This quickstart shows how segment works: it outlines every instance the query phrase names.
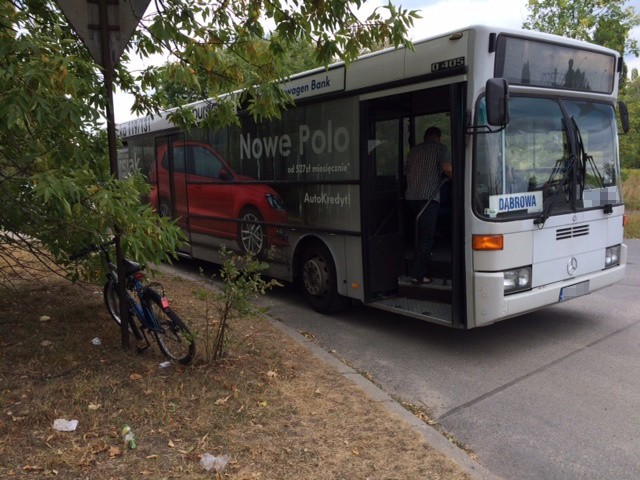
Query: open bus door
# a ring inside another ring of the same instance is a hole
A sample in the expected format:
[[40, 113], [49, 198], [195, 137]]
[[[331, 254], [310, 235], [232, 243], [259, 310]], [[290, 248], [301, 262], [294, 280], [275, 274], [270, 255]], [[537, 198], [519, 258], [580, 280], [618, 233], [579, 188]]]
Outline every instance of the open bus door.
[[[400, 219], [401, 211], [401, 195], [402, 183], [398, 173], [398, 160], [401, 155], [400, 146], [402, 131], [401, 118], [383, 118], [370, 121], [365, 127], [368, 134], [364, 145], [362, 173], [364, 201], [363, 215], [364, 231], [365, 270], [368, 280], [365, 294], [370, 297], [393, 293], [397, 288], [397, 279], [403, 269], [402, 238]], [[364, 105], [366, 110], [374, 105]], [[376, 116], [370, 110], [368, 114]]]
[[[464, 302], [464, 267], [463, 232], [464, 218], [463, 195], [464, 129], [463, 86], [458, 84], [362, 101], [362, 182], [363, 242], [365, 282], [365, 301], [371, 306], [450, 326], [462, 326]], [[411, 146], [422, 141], [425, 129], [433, 125], [440, 127], [443, 132], [443, 141], [450, 150], [454, 166], [454, 179], [446, 184], [441, 192], [442, 200], [435, 242], [428, 269], [434, 280], [432, 284], [416, 286], [411, 284], [411, 272], [415, 247], [415, 235], [414, 216], [409, 212], [404, 200], [404, 162]]]
[[[187, 185], [187, 156], [183, 134], [156, 137], [155, 150], [155, 161], [151, 176], [155, 189], [151, 198], [152, 202], [161, 216], [165, 216], [178, 220], [178, 224], [182, 229], [190, 242], [190, 227]], [[179, 251], [184, 254], [191, 255], [190, 243], [180, 245]]]

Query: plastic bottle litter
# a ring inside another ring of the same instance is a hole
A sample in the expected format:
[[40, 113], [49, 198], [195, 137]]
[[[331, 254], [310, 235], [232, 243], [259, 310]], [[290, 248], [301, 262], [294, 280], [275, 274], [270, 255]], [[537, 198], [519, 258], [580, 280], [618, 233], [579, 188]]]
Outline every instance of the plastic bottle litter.
[[129, 425], [124, 424], [121, 430], [121, 435], [126, 448], [135, 449], [137, 446], [136, 440], [134, 434]]
[[92, 339], [91, 343], [96, 346], [102, 345], [101, 344], [101, 339], [97, 337], [96, 337]]
[[207, 471], [212, 471], [216, 473], [222, 473], [231, 459], [230, 455], [226, 454], [219, 457], [217, 457], [209, 453], [204, 453], [201, 457], [200, 463], [203, 468]]
[[166, 361], [159, 364], [159, 368], [163, 368], [161, 369], [167, 368], [172, 365], [170, 361]]
[[53, 428], [58, 431], [70, 432], [76, 430], [78, 424], [78, 420], [69, 420], [60, 418], [55, 420], [54, 419]]

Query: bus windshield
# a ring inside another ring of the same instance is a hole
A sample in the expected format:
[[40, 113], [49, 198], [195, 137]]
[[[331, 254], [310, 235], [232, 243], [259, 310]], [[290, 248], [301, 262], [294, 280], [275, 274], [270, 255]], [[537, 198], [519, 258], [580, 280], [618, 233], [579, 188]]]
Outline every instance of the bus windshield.
[[[510, 100], [510, 122], [506, 129], [498, 132], [477, 135], [476, 152], [474, 166], [474, 207], [478, 215], [494, 219], [535, 216], [544, 213], [544, 217], [556, 214], [620, 203], [620, 177], [618, 169], [617, 132], [614, 108], [610, 105], [582, 100], [569, 100], [512, 96]], [[476, 117], [478, 125], [486, 125], [485, 102], [480, 100]]]

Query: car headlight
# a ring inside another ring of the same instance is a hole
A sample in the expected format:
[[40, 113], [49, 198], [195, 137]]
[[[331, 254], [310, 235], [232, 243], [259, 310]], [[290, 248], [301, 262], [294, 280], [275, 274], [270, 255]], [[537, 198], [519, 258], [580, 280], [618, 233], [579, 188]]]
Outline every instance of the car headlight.
[[619, 265], [620, 261], [620, 251], [621, 245], [617, 245], [606, 248], [605, 253], [605, 268], [608, 268]]
[[281, 198], [275, 195], [271, 194], [265, 194], [265, 197], [270, 207], [276, 210], [281, 210], [281, 211], [285, 210], [284, 205], [284, 204]]
[[528, 266], [502, 272], [504, 275], [504, 294], [510, 294], [526, 290], [531, 288], [531, 266]]

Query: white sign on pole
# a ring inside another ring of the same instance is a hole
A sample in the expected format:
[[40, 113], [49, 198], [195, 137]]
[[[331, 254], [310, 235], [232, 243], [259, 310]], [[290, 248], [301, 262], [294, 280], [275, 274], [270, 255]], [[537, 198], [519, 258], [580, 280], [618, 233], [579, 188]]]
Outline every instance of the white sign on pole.
[[65, 16], [87, 48], [95, 62], [104, 67], [100, 39], [99, 3], [103, 1], [107, 3], [109, 37], [110, 43], [111, 65], [116, 65], [117, 61], [123, 53], [128, 42], [145, 12], [151, 0], [56, 0]]

